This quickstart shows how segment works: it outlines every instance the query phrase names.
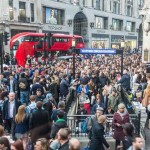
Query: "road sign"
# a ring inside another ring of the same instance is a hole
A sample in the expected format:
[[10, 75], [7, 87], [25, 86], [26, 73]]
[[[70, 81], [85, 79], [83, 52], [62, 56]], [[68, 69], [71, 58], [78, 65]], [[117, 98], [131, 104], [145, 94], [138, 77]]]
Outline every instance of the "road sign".
[[80, 54], [116, 54], [116, 49], [94, 49], [86, 48], [88, 49], [84, 48], [86, 49], [80, 49]]

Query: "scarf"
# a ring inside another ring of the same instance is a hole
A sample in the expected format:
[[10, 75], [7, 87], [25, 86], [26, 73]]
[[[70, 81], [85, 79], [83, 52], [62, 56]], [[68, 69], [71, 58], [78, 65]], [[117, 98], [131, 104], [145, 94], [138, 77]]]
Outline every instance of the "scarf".
[[120, 111], [118, 110], [117, 112], [121, 117], [123, 121], [124, 117], [127, 113], [126, 109], [123, 113], [118, 112]]

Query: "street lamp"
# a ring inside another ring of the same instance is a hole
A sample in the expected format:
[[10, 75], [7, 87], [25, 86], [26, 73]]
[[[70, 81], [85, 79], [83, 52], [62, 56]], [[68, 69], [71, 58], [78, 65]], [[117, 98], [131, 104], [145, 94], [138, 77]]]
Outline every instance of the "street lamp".
[[122, 40], [121, 43], [121, 51], [122, 49], [121, 58], [121, 75], [123, 75], [123, 55], [125, 44], [124, 40]]
[[73, 35], [72, 41], [72, 45], [73, 57], [73, 79], [75, 79], [75, 51], [76, 41]]

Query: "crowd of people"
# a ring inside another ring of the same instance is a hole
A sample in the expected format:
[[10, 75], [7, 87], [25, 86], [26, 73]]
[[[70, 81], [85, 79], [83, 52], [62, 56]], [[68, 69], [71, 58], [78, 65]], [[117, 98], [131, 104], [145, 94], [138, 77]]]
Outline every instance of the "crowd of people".
[[[150, 102], [149, 100], [150, 92], [149, 88], [150, 76], [146, 74], [146, 66], [141, 61], [141, 54], [133, 54], [124, 57], [124, 68], [123, 75], [121, 75], [121, 71], [120, 56], [114, 55], [100, 55], [86, 56], [80, 55], [81, 59], [76, 59], [75, 68], [75, 80], [73, 77], [73, 63], [71, 59], [67, 60], [57, 60], [57, 58], [46, 64], [44, 61], [38, 62], [37, 61], [26, 64], [25, 68], [15, 65], [10, 65], [9, 60], [5, 59], [5, 64], [7, 64], [3, 69], [3, 73], [0, 74], [1, 89], [0, 90], [0, 120], [2, 133], [0, 140], [0, 145], [3, 149], [22, 150], [26, 149], [28, 150], [32, 149], [39, 150], [80, 150], [80, 143], [78, 140], [71, 137], [71, 131], [67, 122], [67, 112], [65, 112], [65, 107], [70, 89], [73, 91], [75, 97], [71, 101], [75, 101], [78, 96], [79, 106], [77, 114], [79, 116], [77, 119], [76, 125], [79, 129], [83, 127], [83, 120], [87, 120], [81, 115], [91, 115], [90, 119], [88, 119], [87, 128], [87, 133], [91, 142], [90, 143], [90, 150], [104, 150], [103, 143], [108, 150], [111, 149], [104, 136], [105, 132], [104, 128], [107, 120], [105, 114], [113, 114], [113, 120], [112, 124], [114, 129], [114, 134], [113, 136], [116, 141], [116, 149], [121, 148], [120, 143], [123, 142], [124, 149], [128, 149], [132, 144], [135, 150], [142, 149], [143, 140], [138, 136], [134, 136], [134, 129], [130, 122], [129, 114], [126, 110], [121, 94], [120, 90], [116, 84], [120, 84], [128, 92], [132, 92], [134, 97], [146, 107], [148, 112], [150, 111], [149, 106]], [[11, 135], [10, 140], [7, 135]], [[138, 145], [139, 139], [141, 143]], [[133, 130], [131, 132], [127, 130]], [[133, 143], [131, 141], [132, 138]]]

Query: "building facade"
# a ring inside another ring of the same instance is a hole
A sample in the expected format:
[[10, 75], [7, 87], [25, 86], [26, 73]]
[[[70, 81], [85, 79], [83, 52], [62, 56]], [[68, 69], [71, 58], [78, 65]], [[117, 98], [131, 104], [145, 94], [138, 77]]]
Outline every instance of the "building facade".
[[[142, 6], [144, 0], [0, 0], [0, 32], [6, 31], [10, 33], [11, 37], [16, 34], [22, 32], [28, 31], [35, 32], [49, 32], [56, 33], [75, 34], [82, 35], [84, 39], [86, 47], [93, 48], [120, 48], [121, 41], [124, 40], [127, 49], [133, 49], [139, 46], [139, 32], [141, 21], [138, 11]], [[4, 49], [10, 49], [7, 45]]]

